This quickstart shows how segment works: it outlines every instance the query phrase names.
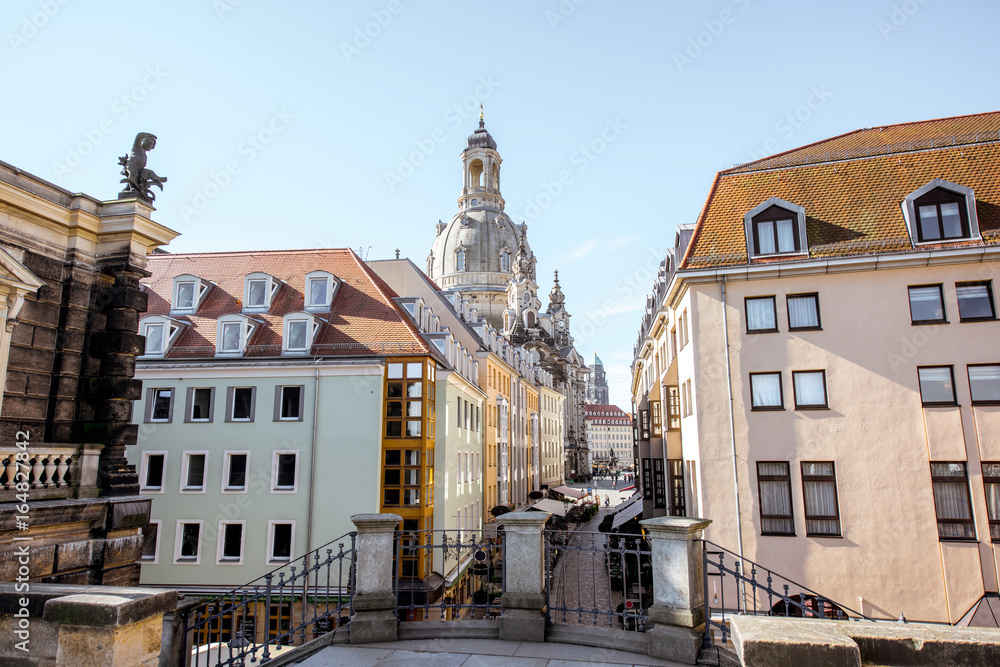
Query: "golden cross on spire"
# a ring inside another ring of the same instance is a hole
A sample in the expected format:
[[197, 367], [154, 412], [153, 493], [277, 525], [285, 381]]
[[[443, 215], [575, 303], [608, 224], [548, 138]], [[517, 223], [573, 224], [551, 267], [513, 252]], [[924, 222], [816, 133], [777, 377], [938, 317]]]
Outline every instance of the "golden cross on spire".
[[483, 104], [479, 105], [481, 106], [480, 120], [484, 120], [484, 115]]

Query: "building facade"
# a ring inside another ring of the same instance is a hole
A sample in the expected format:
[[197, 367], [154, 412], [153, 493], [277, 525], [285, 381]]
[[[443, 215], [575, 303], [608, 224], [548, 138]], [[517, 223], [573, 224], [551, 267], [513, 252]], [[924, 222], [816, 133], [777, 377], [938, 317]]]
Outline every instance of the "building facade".
[[633, 456], [632, 415], [613, 405], [604, 405], [586, 404], [585, 411], [589, 446], [592, 454], [592, 465], [595, 470], [605, 474], [631, 471], [634, 465]]
[[609, 389], [603, 363], [597, 355], [595, 349], [594, 359], [591, 365], [591, 373], [588, 379], [587, 388], [587, 403], [594, 405], [609, 405]]
[[969, 624], [983, 598], [997, 595], [1000, 528], [1000, 358], [991, 342], [999, 336], [994, 284], [1000, 263], [1000, 183], [991, 167], [1000, 155], [1000, 112], [861, 130], [719, 173], [694, 230], [681, 228], [643, 319], [633, 369], [633, 391], [638, 410], [638, 455], [658, 456], [656, 433], [680, 435], [679, 449], [668, 438], [662, 455], [684, 459], [686, 514], [714, 520], [705, 537], [868, 616]]
[[[9, 462], [0, 473], [0, 510], [11, 519], [0, 532], [0, 580], [11, 581], [19, 576], [17, 557], [27, 547], [31, 581], [77, 584], [134, 585], [139, 581], [140, 534], [149, 519], [150, 501], [139, 497], [136, 472], [125, 457], [136, 443], [136, 427], [129, 424], [133, 399], [139, 395], [142, 385], [133, 376], [136, 355], [142, 352], [142, 340], [136, 333], [136, 324], [147, 303], [138, 283], [146, 274], [147, 256], [178, 234], [153, 220], [151, 203], [134, 195], [106, 201], [64, 189], [0, 161], [0, 386], [4, 387], [0, 405], [0, 459]], [[14, 517], [25, 514], [22, 526], [15, 526]], [[16, 509], [27, 501], [31, 514]]]

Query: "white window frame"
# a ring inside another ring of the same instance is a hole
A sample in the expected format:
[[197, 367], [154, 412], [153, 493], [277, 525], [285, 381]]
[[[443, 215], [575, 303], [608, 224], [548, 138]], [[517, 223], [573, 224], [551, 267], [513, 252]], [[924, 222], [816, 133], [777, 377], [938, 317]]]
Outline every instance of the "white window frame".
[[[273, 421], [292, 422], [299, 421], [303, 421], [305, 409], [305, 385], [277, 385], [275, 388], [275, 399]], [[300, 391], [299, 415], [295, 417], [282, 417], [281, 412], [283, 401], [283, 396], [285, 388], [298, 388]]]
[[[294, 494], [298, 492], [299, 473], [301, 458], [300, 450], [294, 449], [280, 449], [272, 451], [271, 481], [270, 490], [271, 494]], [[291, 488], [278, 486], [278, 469], [279, 455], [286, 455], [289, 454], [295, 454], [295, 460], [294, 483]]]
[[[214, 420], [214, 414], [216, 407], [216, 387], [188, 387], [185, 400], [185, 414], [184, 423], [212, 423]], [[200, 418], [196, 419], [193, 417], [194, 397], [196, 392], [201, 390], [208, 390], [210, 393], [209, 416], [206, 418]]]
[[[225, 421], [232, 423], [251, 423], [255, 421], [256, 395], [256, 386], [247, 386], [233, 386], [227, 387], [226, 406]], [[235, 393], [237, 389], [251, 389], [251, 394], [250, 415], [246, 418], [234, 418], [235, 400]]]
[[[278, 519], [268, 521], [268, 530], [266, 546], [265, 561], [265, 565], [273, 565], [291, 562], [295, 560], [295, 540], [296, 520], [284, 520]], [[274, 544], [274, 526], [278, 524], [291, 524], [289, 558], [273, 558]]]
[[[174, 543], [174, 553], [173, 564], [178, 565], [200, 565], [202, 556], [204, 549], [204, 519], [177, 519], [175, 527]], [[197, 524], [199, 527], [199, 531], [197, 555], [194, 558], [188, 557], [181, 558], [181, 552], [184, 524]]]
[[[217, 323], [216, 356], [221, 357], [236, 357], [244, 355], [249, 341], [261, 323], [258, 320], [238, 314], [232, 314], [219, 317]], [[240, 336], [238, 349], [234, 350], [223, 350], [223, 334], [225, 326], [233, 324], [240, 326]]]
[[[146, 394], [146, 402], [144, 412], [144, 423], [159, 424], [164, 424], [172, 422], [174, 407], [176, 403], [176, 387], [148, 387]], [[164, 419], [153, 419], [155, 409], [156, 397], [160, 391], [170, 391], [171, 393], [167, 417]]]
[[[184, 274], [176, 276], [173, 280], [171, 303], [171, 314], [193, 314], [197, 312], [214, 283], [191, 274]], [[177, 307], [179, 286], [185, 283], [193, 283], [192, 298], [192, 305], [187, 307]]]
[[163, 328], [163, 335], [161, 339], [161, 349], [157, 351], [144, 350], [144, 354], [140, 358], [163, 358], [179, 337], [181, 333], [188, 325], [187, 323], [170, 317], [153, 315], [145, 317], [140, 320], [140, 334], [144, 337], [148, 336], [147, 329], [152, 326], [159, 326]]
[[[330, 310], [336, 291], [340, 284], [336, 277], [328, 272], [319, 270], [310, 272], [305, 275], [304, 300], [306, 311], [314, 311], [325, 312]], [[310, 301], [311, 293], [311, 283], [315, 280], [325, 280], [327, 281], [326, 290], [326, 300], [322, 303], [313, 303]]]
[[[309, 355], [315, 341], [316, 335], [320, 329], [321, 323], [325, 321], [307, 312], [297, 312], [288, 314], [284, 318], [282, 340], [282, 355]], [[306, 334], [304, 347], [298, 348], [289, 347], [291, 338], [290, 333], [291, 324], [296, 322], [304, 322], [306, 326]]]
[[[243, 565], [246, 542], [246, 520], [242, 520], [220, 519], [218, 523], [216, 560], [216, 565]], [[241, 525], [240, 553], [238, 558], [226, 557], [223, 556], [225, 537], [225, 525]]]
[[157, 525], [157, 532], [154, 547], [153, 557], [150, 559], [144, 559], [141, 553], [138, 563], [152, 565], [158, 564], [159, 560], [159, 555], [162, 533], [162, 519], [151, 519], [148, 523]]
[[[245, 276], [244, 287], [243, 306], [242, 310], [246, 313], [254, 312], [259, 313], [263, 313], [268, 312], [273, 302], [274, 298], [283, 282], [279, 279], [269, 274], [261, 272], [255, 272]], [[261, 305], [250, 305], [250, 286], [253, 281], [263, 281], [265, 290], [264, 293], [264, 303]]]
[[[221, 482], [221, 494], [247, 494], [249, 490], [249, 486], [251, 473], [250, 465], [251, 455], [251, 450], [223, 450], [223, 472]], [[229, 486], [229, 482], [231, 459], [233, 455], [246, 455], [246, 469], [245, 473], [246, 477], [245, 483], [243, 487], [233, 487]]]
[[[163, 494], [165, 493], [167, 479], [167, 463], [170, 453], [166, 450], [149, 450], [142, 452], [142, 456], [140, 464], [140, 493]], [[163, 455], [163, 467], [161, 483], [158, 487], [146, 485], [148, 477], [148, 458], [153, 455]]]
[[[978, 220], [975, 195], [973, 189], [940, 178], [936, 178], [905, 197], [901, 205], [905, 221], [910, 237], [913, 246], [957, 243], [981, 239], [981, 235]], [[929, 192], [938, 188], [947, 190], [964, 199], [969, 226], [970, 237], [946, 239], [937, 239], [920, 242], [918, 232], [919, 221], [915, 208], [915, 201]]]
[[[809, 254], [809, 245], [806, 233], [806, 217], [804, 207], [776, 197], [771, 197], [749, 211], [744, 215], [745, 231], [748, 258], [763, 257], [795, 257]], [[762, 253], [755, 254], [754, 250], [753, 221], [754, 217], [771, 207], [775, 206], [787, 210], [794, 220], [796, 226], [801, 247], [796, 250], [788, 252]]]
[[[192, 494], [205, 494], [207, 490], [209, 459], [209, 450], [186, 450], [182, 451], [181, 472], [179, 486], [179, 493], [187, 495]], [[191, 487], [187, 486], [187, 481], [189, 469], [189, 463], [191, 455], [204, 455], [204, 475], [201, 487]]]

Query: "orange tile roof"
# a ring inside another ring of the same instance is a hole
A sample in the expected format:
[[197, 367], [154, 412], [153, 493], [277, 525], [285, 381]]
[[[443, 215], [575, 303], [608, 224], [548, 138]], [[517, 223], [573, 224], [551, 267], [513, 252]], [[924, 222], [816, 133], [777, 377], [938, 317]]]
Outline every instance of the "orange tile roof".
[[[251, 336], [246, 357], [280, 356], [284, 315], [304, 310], [305, 274], [317, 270], [328, 271], [340, 280], [329, 312], [313, 312], [325, 322], [317, 333], [312, 351], [313, 355], [336, 356], [428, 354], [432, 352], [407, 315], [392, 299], [397, 296], [351, 249], [319, 249], [313, 250], [257, 251], [150, 255], [147, 269], [153, 274], [142, 282], [150, 285], [147, 315], [166, 315], [189, 324], [168, 352], [167, 358], [201, 358], [214, 356], [218, 317], [241, 313], [245, 275], [256, 272], [266, 273], [285, 282], [275, 294], [269, 312], [246, 314], [262, 323]], [[195, 315], [169, 315], [174, 276], [191, 274], [215, 283]]]
[[[982, 240], [945, 244], [949, 247], [1000, 243], [1000, 179], [993, 174], [1000, 158], [1000, 111], [990, 113], [861, 130], [718, 173], [681, 266], [690, 269], [746, 264], [748, 260], [743, 215], [772, 196], [804, 207], [810, 258], [907, 251], [913, 249], [901, 209], [904, 198], [937, 177], [974, 189]], [[753, 263], [793, 260], [785, 258], [753, 259]]]

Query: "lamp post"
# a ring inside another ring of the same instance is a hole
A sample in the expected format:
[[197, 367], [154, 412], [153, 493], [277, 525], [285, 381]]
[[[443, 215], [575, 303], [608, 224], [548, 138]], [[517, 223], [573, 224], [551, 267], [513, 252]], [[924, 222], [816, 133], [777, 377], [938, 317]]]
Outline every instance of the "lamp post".
[[[237, 665], [241, 667], [245, 666], [245, 659], [243, 655], [243, 650], [251, 644], [243, 635], [243, 630], [241, 626], [237, 631], [234, 637], [228, 643], [231, 664]], [[234, 648], [236, 651], [236, 657], [239, 661], [234, 662]]]

